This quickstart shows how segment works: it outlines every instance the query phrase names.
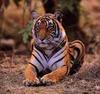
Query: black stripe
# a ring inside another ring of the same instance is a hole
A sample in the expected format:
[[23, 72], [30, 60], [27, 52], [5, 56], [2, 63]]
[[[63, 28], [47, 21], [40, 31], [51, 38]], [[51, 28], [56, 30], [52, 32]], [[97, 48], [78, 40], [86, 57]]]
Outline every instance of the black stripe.
[[[58, 29], [58, 34], [57, 33], [55, 37], [56, 37], [57, 39], [60, 33], [59, 32], [60, 31], [58, 23], [53, 19], [49, 17], [48, 16], [49, 20], [51, 20], [49, 19], [53, 20], [53, 23], [55, 27], [54, 28], [57, 29]], [[56, 30], [55, 32], [57, 32]], [[57, 26], [55, 26], [55, 25], [56, 25]]]
[[55, 54], [63, 47], [64, 47], [66, 42], [64, 41], [62, 41], [58, 47], [53, 51], [53, 54]]
[[43, 59], [39, 53], [39, 52], [34, 49], [35, 52], [39, 55], [42, 60], [43, 60]]
[[68, 70], [69, 70], [69, 67], [67, 65], [63, 65], [62, 67], [66, 66], [67, 69], [65, 74], [67, 74], [67, 72], [69, 76]]
[[44, 49], [42, 49], [37, 45], [35, 45], [36, 49], [37, 49], [43, 54], [45, 59], [47, 60], [48, 57], [43, 50]]
[[60, 52], [57, 56], [53, 57], [55, 58], [61, 54], [67, 49], [65, 48], [64, 50]]
[[33, 54], [32, 54], [35, 58], [40, 64], [43, 68], [44, 68], [44, 67], [40, 60]]
[[56, 21], [58, 31], [57, 38], [60, 34], [60, 30], [57, 22]]
[[51, 66], [51, 67], [55, 64], [62, 60], [67, 54], [66, 55], [54, 62]]
[[70, 75], [69, 74], [69, 67], [67, 65], [67, 69], [66, 74]]
[[30, 62], [28, 63], [30, 64], [34, 67], [35, 67], [37, 73], [38, 75], [39, 71], [37, 67], [33, 64]]
[[[56, 31], [54, 33], [56, 34], [54, 34], [54, 37], [58, 38], [59, 35], [59, 27], [56, 21], [54, 19], [52, 19], [53, 20], [53, 23], [54, 25], [53, 26], [54, 26], [54, 28]], [[57, 29], [57, 30], [56, 29]], [[58, 33], [57, 33], [58, 32]]]

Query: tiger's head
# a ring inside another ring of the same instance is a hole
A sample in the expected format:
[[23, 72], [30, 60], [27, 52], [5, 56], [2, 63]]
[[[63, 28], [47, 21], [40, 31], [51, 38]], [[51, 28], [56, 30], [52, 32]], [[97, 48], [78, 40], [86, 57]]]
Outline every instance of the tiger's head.
[[42, 48], [51, 49], [59, 45], [60, 45], [60, 44], [66, 37], [65, 31], [61, 23], [61, 14], [58, 12], [57, 12], [54, 14], [46, 14], [42, 16], [38, 16], [36, 13], [36, 12], [33, 13], [34, 23], [32, 31], [33, 38], [35, 42], [35, 44]]

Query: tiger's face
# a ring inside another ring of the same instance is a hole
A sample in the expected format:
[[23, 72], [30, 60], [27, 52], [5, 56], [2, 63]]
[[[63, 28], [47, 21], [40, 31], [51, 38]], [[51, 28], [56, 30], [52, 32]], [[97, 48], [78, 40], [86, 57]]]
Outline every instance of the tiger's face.
[[55, 17], [55, 15], [51, 14], [47, 14], [43, 16], [41, 16], [36, 18], [34, 24], [32, 32], [33, 34], [33, 38], [35, 39], [35, 43], [42, 48], [51, 49], [57, 46], [62, 41], [65, 36], [66, 35], [64, 30], [61, 24]]

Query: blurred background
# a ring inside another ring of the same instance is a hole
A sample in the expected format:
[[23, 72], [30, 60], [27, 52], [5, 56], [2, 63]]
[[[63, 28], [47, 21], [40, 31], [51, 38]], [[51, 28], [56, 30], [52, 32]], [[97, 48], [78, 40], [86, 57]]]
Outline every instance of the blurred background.
[[62, 23], [66, 31], [67, 36], [68, 34], [69, 41], [72, 41], [76, 39], [82, 40], [86, 47], [86, 52], [92, 54], [96, 53], [100, 53], [99, 46], [100, 48], [100, 0], [91, 0], [91, 3], [90, 0], [0, 0], [0, 50], [3, 51], [13, 50], [16, 52], [24, 52], [30, 49], [30, 45], [31, 35], [32, 23], [33, 21], [31, 15], [32, 11], [35, 11], [39, 13], [39, 15], [42, 15], [46, 13], [53, 13], [58, 10], [62, 11], [63, 15], [63, 23]]
[[[48, 93], [57, 94], [100, 94], [100, 0], [0, 0], [0, 94], [50, 94]], [[44, 86], [38, 87], [32, 87], [28, 88], [23, 86], [23, 83], [22, 83], [24, 79], [23, 72], [24, 71], [26, 66], [29, 61], [31, 53], [31, 48], [30, 44], [32, 36], [31, 35], [32, 26], [33, 20], [31, 15], [32, 11], [36, 11], [40, 15], [42, 15], [46, 13], [53, 13], [58, 10], [62, 11], [63, 15], [63, 23], [62, 23], [68, 37], [69, 41], [72, 41], [78, 39], [82, 41], [85, 45], [86, 49], [86, 54], [84, 59], [84, 63], [79, 72], [74, 75], [65, 77], [64, 81], [55, 85], [48, 86], [48, 87]]]

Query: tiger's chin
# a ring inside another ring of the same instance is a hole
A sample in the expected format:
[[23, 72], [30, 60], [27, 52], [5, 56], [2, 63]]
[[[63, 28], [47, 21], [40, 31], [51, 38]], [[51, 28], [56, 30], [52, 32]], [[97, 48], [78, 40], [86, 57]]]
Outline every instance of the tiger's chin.
[[47, 44], [41, 44], [38, 46], [44, 50], [53, 50], [55, 48], [51, 45]]

